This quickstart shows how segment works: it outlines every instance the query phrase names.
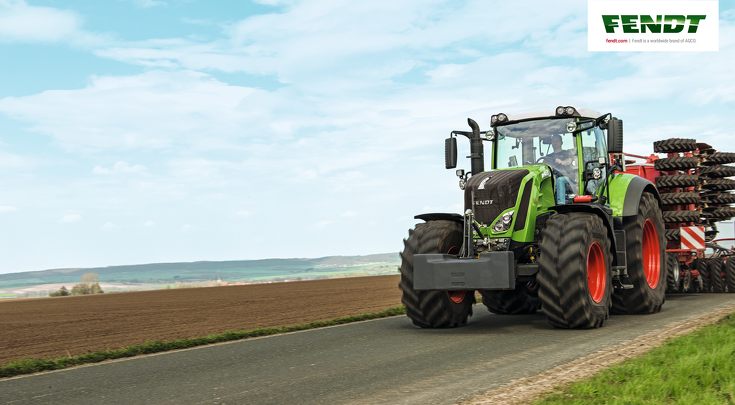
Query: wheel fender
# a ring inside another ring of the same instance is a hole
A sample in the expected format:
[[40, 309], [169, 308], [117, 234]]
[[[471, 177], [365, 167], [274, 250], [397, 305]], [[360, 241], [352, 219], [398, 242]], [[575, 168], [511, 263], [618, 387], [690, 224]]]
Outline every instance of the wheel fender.
[[462, 215], [454, 213], [428, 213], [426, 214], [422, 214], [414, 216], [415, 220], [416, 219], [424, 220], [426, 222], [442, 220], [457, 222], [464, 225], [464, 220]]
[[629, 216], [637, 216], [639, 204], [643, 193], [646, 192], [653, 194], [660, 208], [662, 208], [659, 192], [653, 183], [642, 177], [625, 173], [615, 175], [610, 182], [610, 207], [612, 208], [614, 217]]

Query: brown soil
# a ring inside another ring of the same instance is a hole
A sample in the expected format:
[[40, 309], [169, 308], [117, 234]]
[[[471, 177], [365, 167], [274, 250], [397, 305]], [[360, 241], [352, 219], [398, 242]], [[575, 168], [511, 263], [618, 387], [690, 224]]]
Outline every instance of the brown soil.
[[694, 331], [708, 325], [713, 324], [726, 315], [735, 312], [735, 306], [730, 306], [676, 324], [663, 330], [642, 336], [636, 339], [573, 361], [569, 363], [556, 367], [534, 376], [521, 379], [472, 399], [461, 403], [461, 405], [517, 405], [528, 404], [567, 387], [573, 382], [588, 378], [609, 367], [628, 359], [639, 356], [661, 345], [665, 341]]
[[229, 331], [294, 325], [380, 311], [400, 305], [399, 275], [251, 285], [150, 291], [65, 297], [0, 301], [0, 364], [26, 357], [39, 358], [43, 357], [52, 358], [81, 354], [100, 350], [117, 349], [156, 340], [169, 341], [200, 337]]

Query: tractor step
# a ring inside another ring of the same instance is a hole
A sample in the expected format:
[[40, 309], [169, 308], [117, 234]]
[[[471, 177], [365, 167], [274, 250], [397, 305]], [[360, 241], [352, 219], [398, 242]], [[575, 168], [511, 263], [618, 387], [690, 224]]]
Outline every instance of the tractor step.
[[626, 270], [626, 266], [613, 266], [613, 276], [612, 283], [614, 289], [633, 289], [634, 287], [630, 281]]

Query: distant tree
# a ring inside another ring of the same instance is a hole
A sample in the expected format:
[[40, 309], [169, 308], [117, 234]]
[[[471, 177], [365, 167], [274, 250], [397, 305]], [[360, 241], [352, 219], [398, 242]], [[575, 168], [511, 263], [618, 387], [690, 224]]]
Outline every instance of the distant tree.
[[69, 292], [64, 285], [57, 291], [53, 292], [49, 294], [50, 297], [67, 296], [71, 294]]
[[71, 295], [80, 295], [95, 294], [99, 294], [104, 293], [99, 284], [100, 283], [93, 283], [84, 282], [77, 284], [73, 287], [71, 291]]

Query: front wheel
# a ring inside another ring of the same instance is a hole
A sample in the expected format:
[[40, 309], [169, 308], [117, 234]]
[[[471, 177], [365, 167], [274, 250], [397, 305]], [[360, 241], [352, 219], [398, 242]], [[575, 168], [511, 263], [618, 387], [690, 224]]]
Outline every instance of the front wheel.
[[539, 248], [539, 271], [538, 276], [539, 294], [542, 304], [542, 309], [551, 325], [561, 328], [594, 328], [602, 326], [608, 317], [612, 290], [611, 263], [611, 244], [605, 227], [601, 219], [595, 215], [584, 213], [571, 213], [551, 215], [542, 232]]
[[665, 299], [666, 277], [665, 247], [666, 245], [664, 228], [661, 211], [654, 196], [648, 192], [644, 192], [640, 200], [637, 217], [623, 218], [623, 225], [626, 236], [626, 246], [627, 270], [633, 289], [615, 290], [612, 301], [612, 312], [617, 313], [655, 313], [660, 311]]
[[472, 306], [475, 301], [474, 291], [417, 291], [413, 289], [413, 254], [429, 254], [457, 252], [462, 244], [462, 225], [452, 221], [429, 221], [431, 222], [416, 225], [415, 230], [409, 231], [409, 237], [404, 242], [404, 249], [401, 253], [402, 262], [401, 267], [401, 279], [399, 286], [403, 293], [401, 300], [405, 306], [407, 315], [415, 325], [424, 328], [432, 328], [455, 327], [466, 324], [472, 313]]

